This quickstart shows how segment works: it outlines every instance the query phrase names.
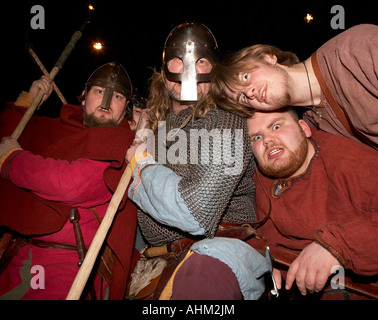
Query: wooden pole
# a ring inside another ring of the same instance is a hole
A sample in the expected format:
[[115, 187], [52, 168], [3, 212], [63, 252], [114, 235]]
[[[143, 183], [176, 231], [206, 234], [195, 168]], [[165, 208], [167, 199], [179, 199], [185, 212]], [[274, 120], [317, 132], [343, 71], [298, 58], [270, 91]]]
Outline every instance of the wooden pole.
[[116, 213], [130, 181], [132, 175], [132, 171], [129, 165], [127, 165], [115, 192], [110, 202], [105, 215], [99, 227], [87, 252], [84, 260], [77, 274], [69, 292], [65, 300], [79, 300], [91, 272], [96, 259], [114, 219]]
[[[114, 194], [110, 202], [104, 217], [97, 231], [87, 252], [84, 260], [77, 274], [69, 292], [65, 300], [76, 300], [80, 299], [83, 290], [91, 273], [99, 252], [103, 244], [114, 219], [116, 213], [128, 186], [133, 173], [129, 165], [127, 165]], [[142, 123], [142, 115], [141, 115], [138, 122], [136, 131], [138, 131]], [[145, 130], [143, 131], [138, 139], [143, 139]]]
[[[26, 126], [29, 121], [33, 115], [35, 111], [40, 104], [42, 100], [44, 94], [43, 90], [39, 90], [39, 92], [23, 116], [18, 125], [13, 132], [11, 136], [13, 138], [18, 139], [22, 133]], [[51, 72], [50, 71], [49, 77], [51, 80], [55, 77], [59, 70], [58, 68], [54, 67]]]
[[[37, 55], [33, 49], [29, 46], [28, 51], [30, 55], [38, 66], [42, 72], [45, 76], [49, 76], [49, 74], [47, 70], [44, 66], [42, 62]], [[63, 105], [66, 104], [67, 104], [67, 100], [64, 97], [62, 93], [54, 82], [55, 81], [52, 81], [53, 87], [54, 90], [57, 95], [61, 101]]]
[[[51, 71], [49, 75], [50, 80], [52, 81], [63, 65], [74, 48], [77, 41], [81, 38], [83, 30], [89, 21], [87, 19], [80, 29], [74, 33], [69, 42], [61, 54], [55, 65]], [[33, 101], [30, 107], [28, 108], [23, 117], [14, 131], [11, 136], [16, 139], [18, 139], [22, 133], [35, 111], [40, 104], [42, 100], [44, 93], [41, 89]]]

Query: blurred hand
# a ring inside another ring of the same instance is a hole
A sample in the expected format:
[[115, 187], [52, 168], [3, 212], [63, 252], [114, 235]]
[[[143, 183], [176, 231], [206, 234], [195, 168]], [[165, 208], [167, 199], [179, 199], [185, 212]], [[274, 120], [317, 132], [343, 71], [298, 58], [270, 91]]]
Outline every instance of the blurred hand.
[[146, 144], [140, 141], [134, 141], [132, 145], [129, 148], [127, 152], [125, 158], [129, 163], [134, 154], [142, 152], [147, 152], [147, 148]]
[[3, 137], [1, 142], [0, 143], [0, 157], [7, 151], [13, 148], [21, 148], [21, 147], [17, 141], [17, 139], [10, 137]]
[[50, 80], [48, 76], [42, 76], [41, 79], [34, 81], [31, 86], [29, 90], [29, 95], [33, 97], [34, 99], [38, 94], [40, 89], [41, 90], [45, 93], [42, 99], [42, 102], [46, 101], [47, 99], [50, 95], [53, 89], [53, 85]]

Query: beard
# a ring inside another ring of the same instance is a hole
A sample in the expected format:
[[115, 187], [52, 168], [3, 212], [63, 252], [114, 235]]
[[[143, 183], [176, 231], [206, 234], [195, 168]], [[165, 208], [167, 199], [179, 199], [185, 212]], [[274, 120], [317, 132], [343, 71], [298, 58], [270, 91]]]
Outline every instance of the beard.
[[[168, 89], [168, 94], [171, 100], [176, 102], [183, 103], [182, 101], [181, 100], [181, 93], [182, 92], [178, 93], [173, 89], [169, 90]], [[197, 93], [197, 101], [198, 101], [202, 100], [204, 96], [202, 92], [198, 92], [200, 93]], [[186, 102], [184, 103], [185, 105], [186, 103]]]
[[308, 146], [307, 139], [303, 131], [304, 130], [300, 130], [301, 140], [299, 145], [297, 149], [293, 151], [289, 150], [284, 144], [283, 146], [290, 155], [285, 159], [278, 159], [269, 166], [264, 166], [259, 164], [259, 167], [263, 174], [269, 177], [277, 179], [281, 179], [288, 178], [295, 174], [297, 171], [303, 164], [305, 162], [308, 151]]
[[84, 109], [83, 114], [83, 123], [88, 127], [115, 127], [119, 124], [113, 119], [105, 119], [97, 118], [93, 113], [91, 114], [87, 114]]
[[280, 94], [276, 96], [272, 96], [271, 99], [270, 104], [277, 106], [278, 108], [282, 108], [287, 106], [291, 104], [291, 96], [290, 92], [291, 92], [293, 87], [292, 83], [292, 79], [291, 79], [286, 71], [279, 67], [275, 65], [270, 65], [269, 67], [275, 70], [280, 74], [281, 81], [277, 82], [281, 85], [282, 90]]
[[180, 102], [180, 98], [181, 94], [176, 92], [174, 89], [170, 89], [172, 90], [168, 90], [168, 93], [169, 97], [172, 101], [179, 102]]
[[[291, 105], [292, 95], [291, 97], [291, 92], [293, 92], [293, 81], [290, 77], [287, 71], [276, 65], [270, 63], [263, 60], [259, 63], [263, 66], [257, 65], [255, 71], [264, 66], [264, 70], [275, 75], [273, 80], [271, 79], [267, 79], [258, 84], [260, 86], [264, 85], [265, 81], [268, 85], [268, 99], [267, 104], [263, 107], [258, 104], [251, 107], [263, 111], [267, 110], [271, 111], [280, 109], [287, 106]], [[241, 83], [241, 85], [232, 90], [238, 91], [242, 90], [250, 83]]]
[[280, 96], [276, 96], [271, 98], [270, 104], [274, 105], [275, 107], [275, 109], [280, 109], [289, 105], [290, 105], [291, 100], [291, 96], [288, 89], [289, 86], [287, 84], [284, 86], [284, 90]]

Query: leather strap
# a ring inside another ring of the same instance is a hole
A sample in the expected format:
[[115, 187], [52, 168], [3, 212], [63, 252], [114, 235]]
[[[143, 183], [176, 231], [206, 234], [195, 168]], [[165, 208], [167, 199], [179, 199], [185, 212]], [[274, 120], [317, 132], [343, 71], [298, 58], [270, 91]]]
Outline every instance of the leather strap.
[[354, 128], [350, 120], [342, 109], [338, 104], [331, 93], [321, 73], [317, 58], [317, 54], [318, 53], [314, 52], [311, 57], [311, 61], [314, 72], [319, 84], [331, 107], [337, 117], [348, 132], [351, 136], [355, 137], [361, 141], [377, 150], [377, 147], [368, 139]]
[[[159, 256], [163, 256], [169, 254], [177, 255], [184, 251], [188, 250], [192, 244], [202, 239], [182, 238], [183, 239], [176, 240], [165, 245], [160, 247], [152, 247], [143, 249], [141, 253], [142, 258], [151, 258]], [[246, 240], [255, 234], [255, 230], [250, 224], [246, 223], [243, 224], [239, 223], [232, 223], [222, 222], [218, 228], [215, 237], [221, 237], [236, 238], [244, 241]]]
[[351, 128], [350, 124], [343, 111], [334, 98], [329, 89], [322, 75], [317, 59], [317, 54], [318, 53], [314, 52], [311, 57], [311, 61], [312, 65], [315, 75], [318, 80], [319, 84], [327, 99], [332, 109], [338, 118], [351, 136], [356, 136]]
[[189, 249], [185, 249], [187, 250], [182, 251], [177, 255], [174, 257], [172, 256], [167, 259], [168, 261], [167, 265], [160, 276], [159, 280], [153, 294], [153, 300], [159, 300], [159, 298], [164, 289], [175, 270], [180, 263], [185, 257]]

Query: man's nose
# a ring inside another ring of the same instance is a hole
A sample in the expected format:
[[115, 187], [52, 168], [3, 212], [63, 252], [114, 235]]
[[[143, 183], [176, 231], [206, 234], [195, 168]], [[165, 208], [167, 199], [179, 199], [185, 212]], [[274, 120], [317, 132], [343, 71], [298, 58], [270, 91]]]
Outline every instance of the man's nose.
[[263, 140], [264, 145], [268, 147], [270, 147], [273, 143], [274, 141], [274, 137], [271, 135], [264, 135]]
[[251, 100], [255, 98], [256, 89], [255, 86], [250, 86], [247, 88], [246, 89], [244, 93], [245, 94], [247, 98]]

